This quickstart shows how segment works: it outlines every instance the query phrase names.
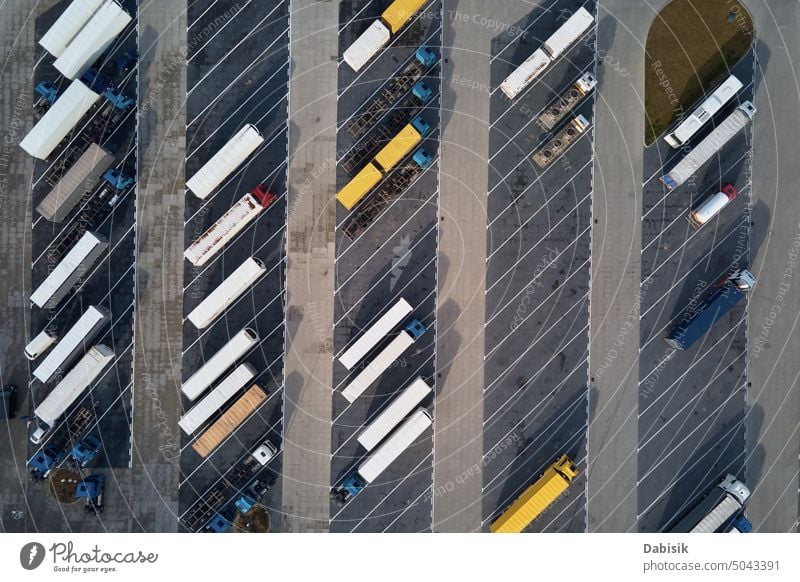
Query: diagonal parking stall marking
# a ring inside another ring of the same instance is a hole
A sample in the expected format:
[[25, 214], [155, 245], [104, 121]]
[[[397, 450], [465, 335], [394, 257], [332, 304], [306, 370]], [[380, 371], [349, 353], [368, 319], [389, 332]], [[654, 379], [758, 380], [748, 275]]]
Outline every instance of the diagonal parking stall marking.
[[[524, 196], [533, 185], [537, 184], [550, 168], [556, 167], [554, 165], [548, 165], [542, 172], [537, 175], [531, 183], [527, 185], [521, 193], [512, 200], [509, 204], [496, 214], [496, 217], [487, 224], [487, 230], [498, 220], [503, 216], [508, 209], [515, 205], [517, 201]], [[576, 171], [575, 175], [579, 174], [593, 163], [591, 160]], [[505, 184], [505, 182], [500, 181], [497, 185]], [[574, 142], [573, 145], [579, 142], [580, 138]], [[564, 151], [564, 155], [569, 149]]]
[[[385, 533], [410, 509], [415, 506], [419, 501], [428, 491], [424, 490], [419, 496], [407, 505], [407, 507], [400, 512], [389, 525], [384, 528], [381, 533]], [[427, 528], [414, 533], [430, 532], [433, 528]]]
[[[232, 22], [250, 5], [253, 0], [247, 0], [244, 6], [237, 10], [238, 11], [219, 28], [215, 32], [204, 44], [196, 49], [190, 57], [187, 56], [187, 64], [193, 60], [195, 56], [201, 52], [207, 45], [215, 39], [220, 32], [221, 32]], [[281, 4], [280, 1], [273, 11], [279, 7]], [[226, 54], [220, 61], [225, 59], [227, 56]], [[189, 29], [191, 26], [187, 28], [187, 34]], [[246, 36], [243, 40], [247, 40]], [[236, 6], [238, 9], [238, 2]], [[237, 49], [235, 46], [233, 50]], [[200, 19], [198, 18], [195, 22]], [[197, 37], [195, 36], [192, 40]], [[202, 13], [200, 18], [202, 18]]]

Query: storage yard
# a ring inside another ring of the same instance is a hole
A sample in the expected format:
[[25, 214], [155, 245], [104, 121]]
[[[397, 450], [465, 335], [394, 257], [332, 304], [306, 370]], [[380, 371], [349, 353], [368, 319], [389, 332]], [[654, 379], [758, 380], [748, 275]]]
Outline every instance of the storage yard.
[[[2, 456], [0, 531], [337, 532], [735, 532], [796, 530], [800, 513], [793, 426], [780, 412], [800, 403], [790, 391], [778, 398], [764, 371], [788, 366], [754, 315], [774, 303], [788, 312], [800, 303], [788, 282], [773, 302], [760, 291], [781, 275], [795, 232], [772, 221], [798, 213], [763, 195], [775, 172], [762, 170], [759, 148], [779, 92], [765, 97], [758, 71], [772, 67], [761, 44], [700, 83], [707, 89], [649, 144], [640, 142], [645, 105], [611, 115], [620, 87], [643, 87], [647, 72], [610, 57], [616, 36], [635, 34], [611, 25], [603, 1], [500, 2], [488, 15], [477, 0], [363, 0], [188, 3], [169, 27], [174, 40], [157, 39], [152, 8], [130, 0], [47, 0], [20, 31], [31, 61], [12, 61], [26, 131], [15, 131], [9, 187], [27, 202], [0, 205], [18, 238], [5, 252], [7, 338], [0, 362], [10, 453]], [[644, 46], [652, 15], [640, 21], [634, 45]], [[301, 35], [326, 21], [317, 41]], [[781, 516], [764, 492], [782, 496]], [[768, 236], [784, 254], [766, 256]], [[146, 509], [136, 490], [147, 481]], [[166, 176], [155, 168], [162, 149]]]

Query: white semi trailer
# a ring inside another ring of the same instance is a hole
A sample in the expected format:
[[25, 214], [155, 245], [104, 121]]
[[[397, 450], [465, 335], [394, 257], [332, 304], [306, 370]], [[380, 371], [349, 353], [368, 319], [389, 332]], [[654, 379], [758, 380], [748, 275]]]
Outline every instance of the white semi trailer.
[[67, 369], [74, 359], [86, 346], [91, 344], [110, 317], [106, 309], [96, 306], [89, 306], [87, 309], [34, 371], [33, 375], [43, 383], [47, 383], [59, 372]]
[[670, 189], [677, 188], [698, 171], [705, 163], [740, 131], [745, 128], [757, 110], [751, 102], [745, 101], [724, 120], [694, 148], [671, 170], [661, 177], [661, 181]]
[[715, 533], [743, 510], [746, 501], [751, 494], [745, 484], [739, 481], [732, 474], [727, 474], [721, 482], [717, 485], [685, 516], [669, 531], [676, 533]]
[[59, 57], [66, 48], [102, 5], [105, 0], [74, 0], [64, 11], [42, 37], [38, 44], [55, 57]]
[[256, 282], [266, 271], [266, 267], [261, 260], [255, 257], [249, 257], [225, 279], [196, 307], [190, 313], [187, 318], [196, 328], [203, 329], [209, 325]]
[[350, 370], [370, 352], [379, 342], [412, 313], [412, 307], [405, 299], [401, 298], [383, 315], [363, 333], [361, 337], [342, 354], [339, 358], [340, 363]]
[[75, 245], [58, 264], [39, 287], [32, 293], [30, 298], [31, 302], [41, 308], [50, 308], [58, 304], [72, 289], [81, 278], [94, 264], [107, 247], [108, 243], [103, 237], [91, 232], [86, 232]]
[[358, 442], [369, 452], [373, 449], [417, 406], [432, 392], [431, 387], [420, 377], [418, 377], [408, 386], [375, 419], [357, 437]]
[[204, 265], [223, 249], [226, 244], [232, 240], [266, 208], [271, 202], [275, 200], [275, 196], [266, 192], [259, 186], [239, 200], [184, 252], [184, 257], [197, 267]]
[[357, 469], [346, 476], [341, 486], [334, 489], [331, 494], [332, 498], [339, 503], [345, 503], [365, 488], [368, 484], [372, 483], [405, 451], [432, 425], [432, 418], [429, 412], [424, 408], [420, 408], [410, 416], [376, 449], [359, 465]]
[[252, 123], [243, 127], [210, 159], [186, 182], [186, 187], [203, 201], [265, 141], [261, 133]]
[[87, 353], [70, 371], [38, 406], [34, 409], [34, 416], [38, 422], [37, 427], [31, 436], [31, 441], [35, 444], [39, 444], [42, 439], [58, 420], [75, 401], [97, 378], [114, 357], [114, 352], [107, 346], [101, 344], [93, 347]]
[[538, 76], [555, 60], [561, 55], [588, 30], [594, 21], [594, 18], [585, 8], [581, 7], [564, 22], [545, 42], [542, 47], [538, 49], [506, 78], [499, 87], [509, 99], [514, 99]]
[[250, 328], [245, 328], [232, 337], [220, 350], [211, 357], [189, 378], [183, 384], [181, 389], [184, 395], [191, 401], [195, 400], [213, 383], [225, 372], [234, 365], [237, 360], [249, 352], [259, 342], [259, 337], [256, 331]]
[[248, 363], [244, 363], [239, 366], [197, 404], [188, 411], [179, 421], [179, 426], [187, 435], [191, 435], [199, 428], [249, 382], [256, 376], [256, 370]]
[[695, 135], [725, 104], [733, 98], [743, 85], [734, 75], [730, 75], [719, 87], [692, 112], [689, 117], [679, 124], [674, 131], [665, 136], [665, 140], [672, 148], [679, 148]]

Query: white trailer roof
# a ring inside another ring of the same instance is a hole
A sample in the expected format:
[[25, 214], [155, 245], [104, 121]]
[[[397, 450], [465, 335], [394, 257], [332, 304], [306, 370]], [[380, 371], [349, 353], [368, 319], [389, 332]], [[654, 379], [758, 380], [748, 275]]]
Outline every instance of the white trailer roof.
[[401, 426], [358, 467], [358, 472], [367, 483], [371, 483], [419, 437], [432, 424], [432, 420], [427, 410], [420, 408], [405, 420]]
[[79, 80], [75, 80], [56, 101], [19, 144], [25, 151], [36, 158], [45, 160], [77, 124], [101, 96], [91, 90]]
[[97, 11], [64, 50], [54, 63], [54, 67], [68, 79], [74, 79], [83, 75], [106, 50], [114, 40], [126, 27], [132, 18], [116, 0], [107, 0]]
[[501, 85], [501, 89], [509, 99], [513, 99], [536, 77], [548, 66], [551, 60], [542, 48], [538, 49], [506, 78]]
[[662, 177], [662, 181], [670, 188], [675, 188], [682, 184], [696, 172], [718, 151], [741, 130], [746, 126], [755, 113], [756, 109], [750, 101], [745, 101], [725, 119], [678, 163], [675, 167]]
[[63, 413], [100, 374], [103, 370], [114, 357], [114, 352], [107, 346], [101, 344], [93, 347], [75, 366], [37, 407], [34, 411], [34, 415], [52, 427]]
[[193, 401], [198, 397], [229, 368], [234, 365], [237, 359], [243, 356], [259, 342], [259, 336], [252, 328], [245, 328], [232, 337], [221, 349], [205, 362], [182, 386], [182, 391], [187, 398]]
[[70, 363], [81, 347], [92, 342], [102, 326], [107, 321], [109, 314], [107, 310], [96, 306], [90, 306], [63, 337], [48, 355], [34, 371], [33, 375], [43, 383], [47, 383], [60, 370], [64, 370]]
[[554, 60], [565, 51], [591, 26], [594, 21], [593, 17], [585, 8], [581, 7], [571, 16], [545, 41], [544, 45]]
[[407, 317], [412, 311], [412, 306], [404, 299], [402, 298], [372, 325], [368, 328], [358, 340], [339, 357], [339, 361], [349, 370], [359, 362], [364, 357], [389, 333]]
[[202, 266], [212, 258], [256, 217], [265, 209], [249, 192], [235, 204], [222, 216], [184, 252], [184, 257], [196, 266]]
[[718, 504], [695, 526], [690, 531], [690, 533], [714, 533], [718, 529], [731, 517], [741, 509], [741, 504], [732, 495], [727, 494], [723, 500]]
[[74, 0], [42, 37], [39, 43], [42, 47], [55, 57], [59, 57], [67, 46], [75, 37], [100, 7], [104, 0]]
[[372, 383], [376, 381], [381, 374], [386, 371], [399, 356], [414, 343], [414, 339], [407, 331], [403, 331], [391, 341], [345, 388], [341, 393], [347, 401], [351, 403], [367, 390]]
[[265, 140], [254, 124], [248, 124], [243, 127], [207, 162], [186, 183], [186, 187], [194, 193], [199, 199], [204, 199], [250, 156]]
[[432, 389], [421, 377], [417, 377], [412, 383], [403, 390], [401, 394], [392, 401], [388, 407], [384, 409], [372, 423], [363, 430], [357, 438], [358, 442], [369, 452], [374, 448], [426, 397], [431, 393]]
[[81, 276], [83, 271], [87, 270], [108, 245], [106, 241], [98, 235], [87, 231], [36, 290], [31, 295], [30, 300], [40, 308], [52, 301], [58, 302], [69, 291], [76, 280]]
[[244, 363], [239, 366], [205, 397], [179, 420], [179, 426], [187, 435], [191, 435], [199, 428], [216, 412], [249, 382], [255, 377], [256, 371], [250, 364]]
[[687, 141], [727, 103], [739, 90], [744, 85], [734, 75], [730, 75], [713, 93], [694, 110], [690, 116], [686, 119], [671, 133], [664, 139], [673, 147], [678, 147]]
[[266, 268], [261, 260], [250, 256], [225, 279], [188, 315], [187, 319], [200, 330], [209, 325], [229, 306], [251, 287], [260, 276], [266, 272]]
[[390, 31], [380, 20], [376, 20], [344, 51], [343, 56], [344, 61], [355, 71], [357, 72], [389, 41], [390, 35]]

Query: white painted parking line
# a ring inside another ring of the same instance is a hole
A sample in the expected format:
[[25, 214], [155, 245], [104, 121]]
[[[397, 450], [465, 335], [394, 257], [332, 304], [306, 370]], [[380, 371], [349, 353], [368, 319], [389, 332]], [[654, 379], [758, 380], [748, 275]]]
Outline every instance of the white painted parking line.
[[[486, 289], [485, 294], [490, 293], [492, 289], [504, 279], [511, 271], [516, 269], [516, 265], [525, 260], [530, 253], [539, 246], [540, 243], [545, 241], [547, 239], [542, 239], [533, 245], [508, 269], [494, 280], [496, 281]], [[591, 224], [573, 238], [580, 239], [585, 234], [591, 230]]]
[[[532, 215], [519, 225], [509, 236], [493, 249], [486, 259], [487, 262], [518, 234], [541, 212], [548, 208], [553, 199], [571, 182], [567, 182], [550, 198], [546, 200], [541, 206], [536, 209]], [[576, 202], [574, 206], [564, 213], [564, 216], [555, 223], [551, 227], [540, 239], [537, 244], [543, 240], [548, 239], [552, 232], [568, 219], [575, 219], [574, 213], [592, 196], [591, 189], [585, 196]], [[517, 241], [521, 245], [522, 241]]]
[[[415, 507], [422, 497], [429, 493], [430, 489], [425, 489], [419, 496], [412, 501], [400, 512], [398, 514], [391, 523], [384, 528], [381, 533], [386, 533], [407, 511], [413, 507]], [[427, 527], [425, 531], [429, 531], [432, 529]]]
[[372, 4], [374, 0], [369, 0], [371, 1], [366, 2], [362, 8], [355, 13], [353, 17], [352, 17], [342, 26], [338, 30], [338, 36], [341, 36], [342, 32], [356, 20], [361, 14], [365, 10]]
[[[201, 52], [207, 45], [215, 39], [220, 32], [221, 32], [232, 22], [251, 4], [252, 0], [247, 0], [244, 6], [238, 9], [233, 15], [224, 22], [222, 26], [215, 30], [214, 34], [209, 37], [204, 44], [199, 47], [192, 46], [193, 51], [191, 55], [187, 55], [187, 65], [193, 60], [195, 56]], [[271, 10], [268, 16], [272, 14], [276, 9], [282, 5], [280, 1], [273, 10]], [[189, 44], [194, 46], [194, 38], [198, 37], [196, 35]], [[257, 31], [251, 31], [252, 34]], [[245, 37], [244, 40], [249, 37]]]
[[[704, 344], [707, 336], [703, 338], [703, 344], [701, 344], [692, 358], [691, 362], [679, 376], [649, 404], [642, 410], [639, 411], [637, 416], [640, 418], [651, 410], [650, 409], [658, 403], [664, 395], [669, 393], [683, 382], [692, 372], [695, 367], [709, 355], [713, 358], [718, 357], [718, 346], [727, 341], [731, 343], [740, 325], [746, 321], [746, 317], [743, 317], [728, 331], [718, 340], [713, 343], [710, 348], [703, 352]], [[658, 368], [656, 367], [647, 374], [644, 379], [639, 381], [639, 386], [647, 382], [649, 378]], [[744, 356], [746, 352], [742, 351], [731, 363]]]
[[[194, 27], [197, 23], [201, 21], [205, 14], [215, 6], [216, 6], [219, 0], [212, 0], [201, 14], [193, 21], [187, 25], [187, 31]], [[203, 0], [190, 0], [190, 7], [201, 2]]]

